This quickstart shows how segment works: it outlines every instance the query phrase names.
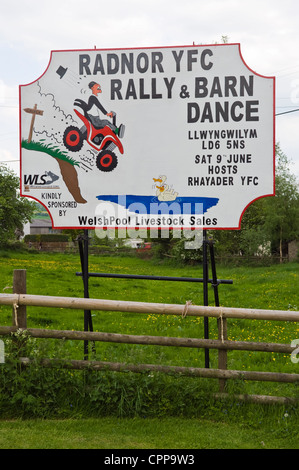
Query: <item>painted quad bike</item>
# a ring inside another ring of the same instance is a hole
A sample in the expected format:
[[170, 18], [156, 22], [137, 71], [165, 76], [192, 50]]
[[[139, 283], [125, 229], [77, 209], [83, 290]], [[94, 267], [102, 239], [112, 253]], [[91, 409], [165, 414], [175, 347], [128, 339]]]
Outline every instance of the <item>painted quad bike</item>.
[[[93, 124], [88, 114], [84, 112], [84, 115], [76, 109], [73, 110], [82, 122], [85, 125], [81, 128], [74, 126], [67, 127], [64, 133], [63, 140], [65, 147], [69, 150], [75, 152], [79, 151], [83, 147], [84, 140], [94, 149], [99, 152], [97, 156], [96, 163], [98, 169], [104, 172], [110, 172], [117, 166], [118, 162], [117, 156], [113, 150], [117, 147], [120, 153], [124, 154], [123, 146], [119, 138], [113, 130], [107, 125], [102, 128], [96, 128]], [[116, 114], [113, 112], [113, 125], [116, 126]], [[80, 106], [80, 104], [75, 102], [74, 104]]]

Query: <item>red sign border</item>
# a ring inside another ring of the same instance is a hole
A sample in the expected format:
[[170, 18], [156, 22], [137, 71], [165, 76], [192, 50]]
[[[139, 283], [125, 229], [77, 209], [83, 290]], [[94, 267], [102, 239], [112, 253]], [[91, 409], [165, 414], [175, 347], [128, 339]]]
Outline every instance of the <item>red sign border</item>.
[[[249, 206], [254, 202], [262, 198], [267, 197], [275, 196], [275, 139], [276, 135], [275, 122], [275, 110], [276, 88], [275, 89], [276, 80], [276, 76], [266, 76], [258, 73], [248, 66], [243, 57], [240, 43], [227, 43], [223, 44], [196, 44], [180, 46], [156, 46], [152, 47], [148, 46], [144, 47], [120, 48], [107, 48], [99, 49], [95, 48], [85, 49], [76, 49], [54, 50], [50, 51], [50, 58], [47, 66], [45, 70], [38, 78], [27, 84], [19, 85], [19, 132], [20, 154], [20, 176], [22, 175], [22, 152], [21, 141], [22, 137], [21, 130], [21, 87], [29, 86], [39, 80], [47, 71], [51, 62], [53, 53], [58, 52], [79, 52], [102, 51], [138, 50], [181, 48], [190, 48], [195, 47], [199, 48], [210, 47], [217, 47], [238, 46], [239, 55], [244, 64], [251, 72], [260, 77], [273, 80], [273, 193], [267, 194], [256, 198], [249, 202], [243, 210], [240, 216], [238, 227], [210, 227], [196, 228], [191, 230], [240, 230], [241, 228], [242, 217]], [[47, 211], [51, 220], [53, 229], [89, 229], [94, 230], [100, 228], [95, 226], [87, 227], [70, 226], [70, 227], [62, 226], [54, 226], [54, 222], [51, 214], [46, 206], [35, 197], [23, 194], [22, 189], [22, 178], [20, 177], [20, 197], [25, 197], [33, 199], [43, 206]], [[181, 228], [173, 227], [166, 228], [158, 228], [158, 230], [181, 230]], [[112, 227], [100, 227], [104, 229], [116, 229], [120, 227], [110, 226]], [[124, 229], [137, 229], [141, 227], [121, 227]], [[150, 227], [142, 227], [145, 229]]]

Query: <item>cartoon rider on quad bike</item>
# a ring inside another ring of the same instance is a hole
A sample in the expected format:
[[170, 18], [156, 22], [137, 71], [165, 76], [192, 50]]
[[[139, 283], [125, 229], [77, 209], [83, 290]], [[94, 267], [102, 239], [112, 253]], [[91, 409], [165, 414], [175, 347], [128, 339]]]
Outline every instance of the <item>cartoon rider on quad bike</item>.
[[[84, 125], [81, 129], [74, 126], [70, 126], [65, 130], [63, 140], [67, 149], [73, 151], [79, 151], [82, 147], [85, 138], [89, 145], [99, 152], [97, 158], [97, 167], [102, 171], [112, 171], [117, 165], [117, 157], [113, 151], [116, 146], [123, 155], [123, 146], [119, 139], [123, 137], [125, 128], [123, 124], [116, 128], [116, 114], [112, 112], [108, 113], [97, 98], [98, 93], [102, 92], [100, 85], [93, 81], [88, 84], [92, 94], [87, 103], [80, 99], [75, 100], [74, 105], [80, 107], [85, 115], [75, 109], [75, 113], [82, 121]], [[99, 115], [95, 116], [88, 113], [94, 105], [105, 115], [113, 119], [113, 123], [106, 119], [101, 119]]]

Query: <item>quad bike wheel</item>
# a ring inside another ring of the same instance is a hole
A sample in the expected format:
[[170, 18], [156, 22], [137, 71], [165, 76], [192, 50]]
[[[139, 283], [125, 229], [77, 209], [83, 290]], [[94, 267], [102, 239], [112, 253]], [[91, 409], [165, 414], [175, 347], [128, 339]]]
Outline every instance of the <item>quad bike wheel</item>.
[[63, 140], [64, 144], [68, 150], [75, 152], [80, 150], [81, 149], [83, 144], [83, 140], [84, 140], [79, 128], [78, 128], [74, 126], [70, 126], [68, 127], [67, 127], [64, 133]]
[[96, 164], [99, 170], [103, 171], [104, 172], [109, 172], [113, 170], [117, 165], [118, 162], [117, 157], [113, 152], [103, 150], [98, 154]]

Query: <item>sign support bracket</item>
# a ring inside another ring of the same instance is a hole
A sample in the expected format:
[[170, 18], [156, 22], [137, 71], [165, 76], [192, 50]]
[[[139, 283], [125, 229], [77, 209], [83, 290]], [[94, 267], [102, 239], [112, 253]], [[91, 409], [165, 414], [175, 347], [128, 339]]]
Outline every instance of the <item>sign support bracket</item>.
[[[162, 276], [148, 276], [101, 273], [89, 273], [88, 264], [88, 253], [89, 242], [88, 229], [84, 229], [84, 233], [78, 237], [78, 243], [82, 272], [77, 272], [76, 275], [82, 277], [84, 288], [84, 298], [89, 298], [89, 277], [124, 278], [139, 279], [139, 278], [147, 280], [199, 282], [203, 282], [203, 292], [204, 306], [208, 306], [209, 302], [208, 295], [208, 286], [209, 282], [213, 286], [215, 306], [219, 307], [219, 300], [218, 285], [223, 283], [226, 284], [232, 284], [233, 280], [227, 280], [217, 279], [215, 258], [214, 251], [214, 242], [212, 239], [208, 239], [206, 229], [203, 230], [203, 278], [166, 277]], [[93, 331], [93, 326], [91, 312], [90, 310], [84, 310], [84, 331]], [[209, 340], [209, 326], [208, 317], [204, 317], [204, 338]], [[88, 340], [84, 340], [84, 359], [87, 360], [89, 356]], [[205, 368], [209, 368], [209, 349], [205, 348]], [[209, 250], [212, 275], [212, 279], [209, 279], [208, 246]], [[95, 344], [93, 341], [92, 351], [95, 353]]]

